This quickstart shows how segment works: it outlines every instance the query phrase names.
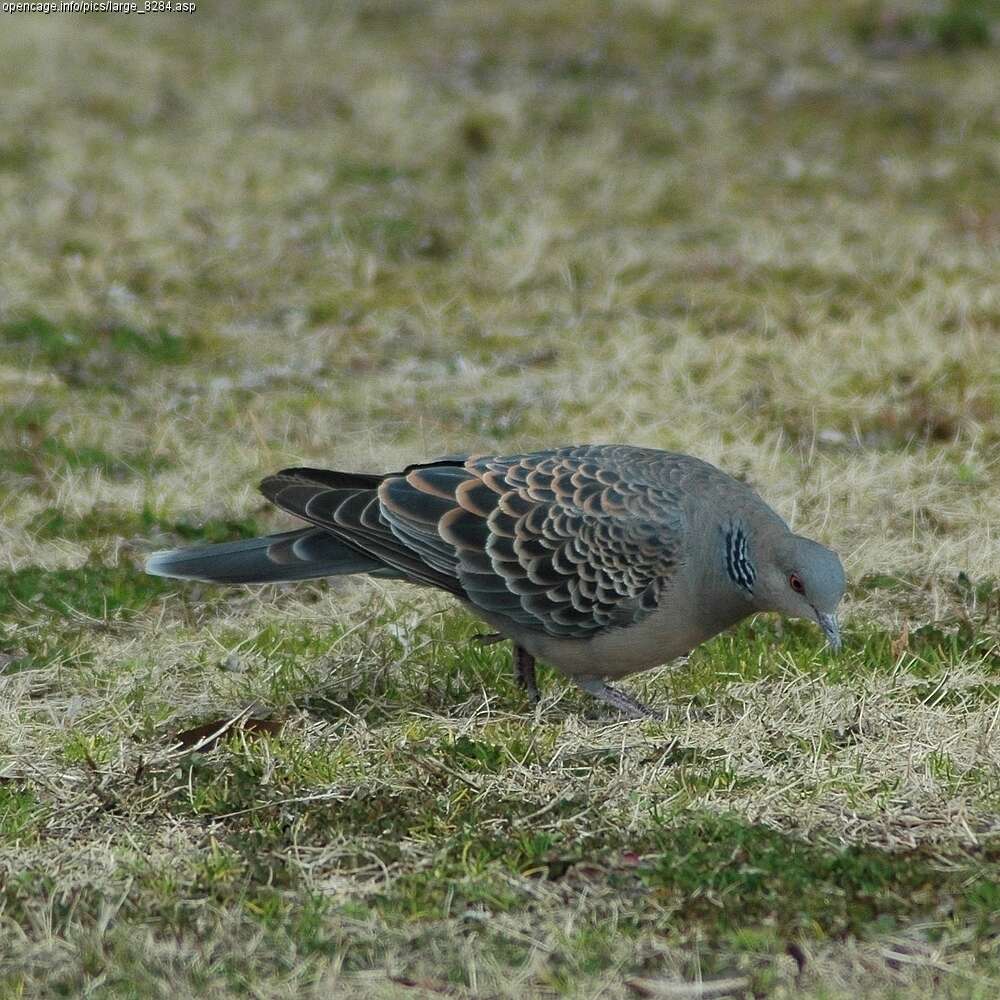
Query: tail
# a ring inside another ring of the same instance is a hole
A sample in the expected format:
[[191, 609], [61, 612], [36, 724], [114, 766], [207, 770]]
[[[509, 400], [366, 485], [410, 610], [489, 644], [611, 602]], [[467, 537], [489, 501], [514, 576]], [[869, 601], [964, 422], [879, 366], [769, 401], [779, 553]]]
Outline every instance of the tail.
[[146, 562], [145, 572], [156, 576], [232, 584], [292, 581], [361, 573], [382, 577], [401, 577], [399, 573], [378, 560], [362, 555], [321, 529], [309, 527], [303, 529], [246, 540], [153, 553]]

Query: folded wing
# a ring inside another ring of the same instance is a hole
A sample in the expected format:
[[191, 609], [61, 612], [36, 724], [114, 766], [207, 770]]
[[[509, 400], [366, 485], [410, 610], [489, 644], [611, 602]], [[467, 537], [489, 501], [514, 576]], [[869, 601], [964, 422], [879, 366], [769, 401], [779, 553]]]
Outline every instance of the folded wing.
[[358, 477], [307, 469], [288, 470], [264, 481], [261, 489], [274, 503], [322, 528], [362, 557], [376, 560], [405, 579], [446, 590], [487, 612], [556, 636], [586, 638], [611, 627], [630, 624], [652, 612], [668, 587], [682, 554], [683, 516], [679, 495], [668, 484], [654, 483], [599, 461], [594, 449], [580, 448], [518, 456], [453, 459], [409, 467], [396, 476]]

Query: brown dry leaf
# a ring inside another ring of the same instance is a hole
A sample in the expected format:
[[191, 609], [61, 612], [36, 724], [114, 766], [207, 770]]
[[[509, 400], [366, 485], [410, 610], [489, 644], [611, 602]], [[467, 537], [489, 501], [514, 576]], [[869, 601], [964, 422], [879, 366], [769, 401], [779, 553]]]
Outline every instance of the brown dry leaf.
[[281, 731], [284, 721], [273, 717], [257, 718], [237, 718], [216, 719], [183, 731], [173, 736], [170, 742], [184, 749], [193, 749], [208, 750], [215, 746], [219, 741], [232, 732], [239, 732], [251, 738], [258, 738], [264, 735], [274, 735]]
[[630, 979], [625, 981], [625, 985], [639, 996], [653, 998], [676, 998], [676, 1000], [701, 1000], [701, 998], [716, 998], [720, 1000], [724, 997], [741, 995], [749, 985], [749, 979], [745, 977], [733, 977], [711, 981], [684, 983], [647, 979]]
[[402, 986], [450, 996], [459, 994], [459, 989], [451, 984], [423, 978], [418, 979], [402, 976], [389, 976], [390, 981]]
[[908, 623], [904, 622], [902, 630], [897, 638], [891, 641], [891, 653], [893, 661], [897, 661], [908, 650], [909, 630]]
[[17, 650], [11, 653], [5, 652], [0, 652], [0, 673], [2, 673], [9, 667], [18, 663], [28, 655], [22, 651]]
[[795, 942], [789, 942], [786, 947], [786, 953], [795, 961], [797, 968], [796, 978], [800, 977], [804, 973], [807, 962], [807, 958], [805, 953], [801, 946]]

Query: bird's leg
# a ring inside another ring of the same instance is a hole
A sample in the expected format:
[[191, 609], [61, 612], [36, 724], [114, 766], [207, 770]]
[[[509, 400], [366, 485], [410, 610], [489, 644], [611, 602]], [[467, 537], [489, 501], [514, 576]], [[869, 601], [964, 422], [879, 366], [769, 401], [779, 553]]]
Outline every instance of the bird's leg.
[[515, 678], [516, 682], [526, 693], [532, 704], [537, 704], [539, 700], [539, 691], [537, 685], [535, 666], [536, 662], [535, 657], [518, 644], [513, 643], [513, 658]]
[[[537, 704], [540, 697], [537, 685], [535, 666], [535, 658], [522, 647], [512, 642], [513, 662], [515, 680], [519, 687], [524, 690], [532, 704]], [[489, 646], [506, 640], [508, 637], [500, 633], [489, 633], [472, 636], [472, 641], [481, 646]]]
[[486, 634], [478, 634], [471, 637], [471, 641], [481, 646], [489, 646], [506, 640], [508, 637], [500, 633], [488, 633]]
[[608, 704], [630, 718], [637, 719], [645, 718], [654, 719], [663, 719], [663, 714], [649, 708], [627, 694], [608, 685], [596, 675], [573, 676], [572, 680], [585, 691]]

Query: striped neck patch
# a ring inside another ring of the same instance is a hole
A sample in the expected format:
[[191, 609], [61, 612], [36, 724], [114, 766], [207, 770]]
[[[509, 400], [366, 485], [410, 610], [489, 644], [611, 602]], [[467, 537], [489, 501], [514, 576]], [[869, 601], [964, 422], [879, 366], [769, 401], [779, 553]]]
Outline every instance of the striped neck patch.
[[734, 583], [749, 593], [753, 593], [753, 587], [756, 577], [756, 572], [749, 558], [747, 535], [740, 524], [731, 524], [725, 534], [725, 562], [727, 574]]

